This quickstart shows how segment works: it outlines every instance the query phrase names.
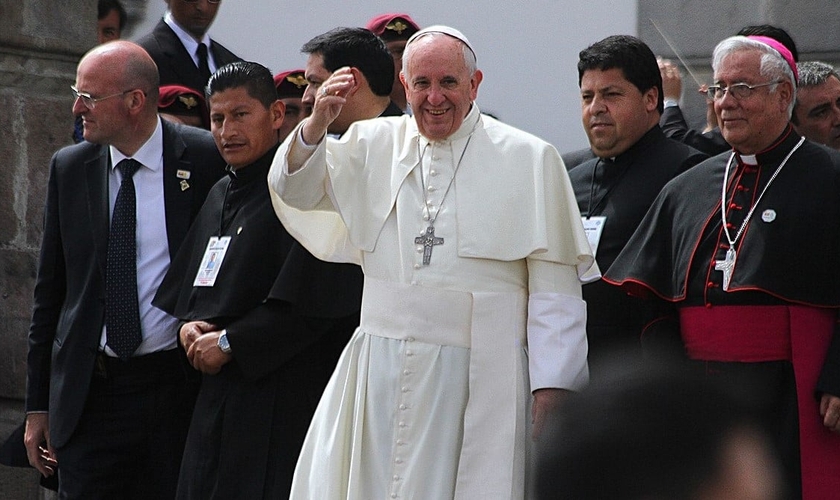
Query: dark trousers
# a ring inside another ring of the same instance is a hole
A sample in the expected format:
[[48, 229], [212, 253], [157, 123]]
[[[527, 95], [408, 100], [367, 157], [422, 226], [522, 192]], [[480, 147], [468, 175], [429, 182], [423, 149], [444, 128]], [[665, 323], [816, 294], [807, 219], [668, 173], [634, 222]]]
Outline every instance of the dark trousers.
[[59, 499], [169, 499], [174, 498], [184, 445], [197, 391], [196, 379], [189, 374], [179, 349], [133, 358], [127, 361], [99, 356], [84, 411], [77, 428], [67, 444], [56, 450], [59, 467]]

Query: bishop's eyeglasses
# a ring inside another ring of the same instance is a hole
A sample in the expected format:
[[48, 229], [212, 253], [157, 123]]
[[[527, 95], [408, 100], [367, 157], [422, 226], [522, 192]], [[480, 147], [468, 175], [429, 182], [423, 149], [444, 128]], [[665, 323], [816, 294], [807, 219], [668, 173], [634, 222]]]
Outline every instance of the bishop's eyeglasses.
[[761, 84], [751, 85], [744, 83], [738, 83], [727, 86], [721, 86], [717, 85], [709, 86], [706, 91], [707, 98], [711, 100], [722, 100], [728, 91], [736, 100], [746, 99], [750, 97], [755, 89], [781, 83], [777, 80]]

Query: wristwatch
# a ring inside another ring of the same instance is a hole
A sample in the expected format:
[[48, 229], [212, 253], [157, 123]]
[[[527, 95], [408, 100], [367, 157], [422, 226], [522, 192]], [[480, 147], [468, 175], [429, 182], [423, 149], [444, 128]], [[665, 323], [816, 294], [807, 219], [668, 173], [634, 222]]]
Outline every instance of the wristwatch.
[[226, 330], [223, 330], [221, 334], [218, 339], [217, 345], [222, 352], [226, 354], [231, 354], [231, 349], [230, 344], [228, 340]]

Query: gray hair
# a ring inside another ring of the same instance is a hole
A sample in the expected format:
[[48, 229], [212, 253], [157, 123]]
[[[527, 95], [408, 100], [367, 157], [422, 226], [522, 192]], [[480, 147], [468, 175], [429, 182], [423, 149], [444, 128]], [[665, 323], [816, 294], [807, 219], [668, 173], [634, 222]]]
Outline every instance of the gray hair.
[[799, 73], [799, 87], [810, 87], [824, 84], [831, 76], [840, 79], [840, 77], [834, 67], [824, 62], [818, 61], [808, 61], [798, 63], [797, 66]]
[[[824, 62], [818, 61], [807, 61], [798, 63], [797, 67], [799, 74], [799, 88], [810, 88], [825, 84], [828, 79], [832, 76], [840, 80], [840, 77], [834, 67]], [[798, 125], [798, 119], [795, 110], [799, 104], [798, 95], [794, 105], [794, 112], [791, 117], [792, 124]]]
[[[736, 52], [754, 50], [762, 53], [760, 61], [760, 74], [766, 78], [773, 80], [786, 80], [791, 84], [793, 95], [787, 110], [788, 118], [791, 116], [796, 99], [797, 82], [791, 67], [778, 51], [766, 44], [743, 36], [733, 36], [723, 40], [715, 47], [712, 58], [712, 68], [716, 74], [724, 59]], [[771, 85], [768, 89], [772, 92], [776, 91], [778, 85]]]

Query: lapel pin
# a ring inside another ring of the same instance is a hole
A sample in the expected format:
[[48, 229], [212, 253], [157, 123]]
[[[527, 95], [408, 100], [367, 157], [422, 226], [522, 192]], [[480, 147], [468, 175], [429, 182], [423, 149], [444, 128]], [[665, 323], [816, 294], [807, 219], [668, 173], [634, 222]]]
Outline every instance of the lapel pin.
[[190, 187], [189, 183], [185, 180], [182, 179], [180, 182], [181, 192], [185, 191], [190, 188]]
[[771, 209], [767, 209], [762, 212], [761, 217], [764, 222], [769, 223], [774, 221], [776, 217], [776, 213], [775, 211]]
[[182, 179], [189, 179], [191, 175], [191, 172], [187, 170], [183, 170], [179, 169], [176, 173], [177, 178]]

